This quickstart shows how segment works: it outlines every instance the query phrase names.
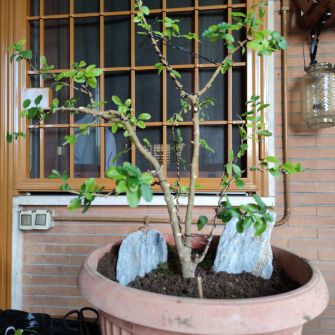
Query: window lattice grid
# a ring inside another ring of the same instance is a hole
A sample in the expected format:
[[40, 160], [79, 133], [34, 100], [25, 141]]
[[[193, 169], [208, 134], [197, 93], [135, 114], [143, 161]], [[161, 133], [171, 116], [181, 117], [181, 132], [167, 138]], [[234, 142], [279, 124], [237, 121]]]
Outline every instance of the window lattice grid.
[[[104, 70], [99, 83], [99, 100], [109, 102], [104, 108], [114, 107], [110, 101], [111, 93], [118, 95], [124, 100], [130, 96], [137, 112], [151, 112], [153, 119], [146, 124], [151, 132], [160, 128], [160, 143], [154, 143], [155, 155], [161, 152], [161, 160], [170, 178], [175, 176], [171, 161], [171, 125], [168, 121], [178, 104], [177, 98], [173, 92], [173, 85], [164, 70], [161, 76], [157, 76], [155, 68], [151, 58], [144, 62], [142, 57], [147, 49], [152, 49], [150, 43], [141, 35], [137, 35], [137, 29], [133, 21], [135, 14], [132, 9], [134, 0], [122, 3], [109, 0], [93, 1], [91, 5], [86, 1], [76, 9], [76, 4], [79, 0], [62, 0], [56, 8], [46, 8], [50, 1], [32, 0], [28, 18], [30, 29], [30, 44], [34, 51], [34, 64], [38, 67], [40, 55], [51, 53], [47, 38], [52, 35], [54, 40], [61, 39], [62, 47], [57, 59], [55, 73], [68, 69], [69, 65], [84, 57], [85, 40], [78, 43], [77, 34], [84, 35], [86, 30], [94, 46], [88, 49], [94, 52], [86, 57]], [[222, 169], [227, 160], [229, 150], [235, 146], [234, 133], [234, 126], [240, 123], [239, 115], [246, 97], [247, 67], [245, 56], [238, 55], [234, 60], [233, 69], [225, 76], [220, 78], [213, 89], [218, 97], [218, 107], [212, 108], [202, 120], [201, 124], [206, 133], [216, 134], [219, 138], [224, 139], [219, 153], [224, 158], [217, 170]], [[246, 1], [234, 0], [186, 0], [182, 1], [168, 0], [152, 0], [147, 4], [152, 8], [151, 13], [155, 25], [159, 25], [158, 19], [163, 19], [167, 16], [183, 20], [182, 33], [191, 30], [198, 34], [213, 21], [220, 19], [217, 23], [228, 17], [233, 10], [245, 10], [247, 6]], [[185, 80], [185, 87], [194, 92], [202, 85], [216, 66], [210, 61], [214, 56], [210, 48], [196, 41], [186, 42], [184, 48], [191, 49], [194, 54], [204, 56], [200, 58], [184, 54], [169, 45], [162, 44], [163, 54], [171, 58], [173, 67], [180, 72]], [[31, 145], [36, 148], [39, 144], [39, 156], [35, 153], [32, 158], [39, 166], [30, 169], [32, 178], [45, 178], [49, 168], [46, 164], [45, 144], [46, 129], [51, 126], [62, 129], [59, 133], [76, 134], [80, 125], [73, 114], [67, 119], [46, 122], [33, 129], [40, 131], [38, 136], [31, 136]], [[104, 178], [105, 172], [110, 156], [107, 146], [109, 135], [108, 125], [101, 121], [96, 127], [94, 138], [99, 155], [95, 157], [95, 169], [94, 176]], [[71, 146], [68, 153], [70, 178], [85, 177], [85, 168], [91, 171], [89, 164], [83, 166], [80, 174], [76, 170], [76, 148]], [[154, 80], [158, 85], [152, 85], [156, 90], [154, 99], [155, 113], [145, 109], [149, 106], [141, 96], [150, 94], [150, 85], [140, 85], [136, 83], [149, 82]], [[48, 87], [48, 83], [39, 78], [34, 70], [29, 70], [28, 74], [32, 86]], [[131, 151], [127, 151], [125, 159], [130, 158], [133, 163], [140, 160], [133, 146]], [[203, 163], [200, 167], [199, 175], [205, 178], [220, 178], [210, 171], [201, 171]], [[180, 122], [181, 129], [188, 129], [192, 121], [186, 116], [184, 122]], [[60, 27], [64, 33], [52, 34], [54, 27]], [[117, 38], [116, 30], [124, 32], [122, 40]], [[69, 97], [73, 97], [75, 93], [71, 88], [68, 93]], [[122, 90], [118, 84], [119, 80], [124, 85]], [[62, 153], [62, 149], [56, 148], [56, 153]], [[245, 167], [246, 162], [241, 162], [241, 166]], [[224, 90], [225, 96], [218, 94]]]

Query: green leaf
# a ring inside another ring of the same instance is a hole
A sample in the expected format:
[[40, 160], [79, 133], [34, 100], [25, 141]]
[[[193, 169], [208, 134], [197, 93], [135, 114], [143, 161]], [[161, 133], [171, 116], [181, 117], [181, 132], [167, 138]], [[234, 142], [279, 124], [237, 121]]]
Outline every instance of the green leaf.
[[31, 100], [29, 99], [25, 99], [23, 102], [23, 108], [28, 108], [30, 106], [31, 102]]
[[131, 105], [131, 99], [127, 99], [125, 102], [125, 105], [128, 109]]
[[95, 77], [91, 77], [87, 79], [87, 82], [90, 87], [94, 89], [97, 87], [97, 79]]
[[236, 224], [236, 231], [239, 233], [243, 233], [244, 229], [243, 223], [244, 221], [245, 220], [241, 219], [237, 221]]
[[66, 183], [62, 185], [61, 184], [60, 189], [62, 191], [67, 192], [71, 190], [71, 188], [69, 184]]
[[140, 199], [139, 192], [137, 191], [133, 192], [129, 191], [127, 193], [127, 197], [128, 205], [133, 208], [137, 207], [140, 201]]
[[245, 19], [246, 15], [244, 13], [240, 12], [233, 11], [231, 14], [232, 17], [244, 17]]
[[68, 207], [68, 209], [72, 211], [77, 209], [81, 207], [81, 199], [79, 197], [75, 197], [77, 198], [72, 199], [69, 204]]
[[13, 139], [13, 135], [8, 132], [7, 131], [6, 137], [6, 141], [8, 144], [12, 143]]
[[113, 124], [111, 129], [113, 134], [114, 134], [118, 131], [118, 127], [119, 128], [117, 123], [115, 123]]
[[233, 170], [235, 174], [239, 179], [241, 176], [242, 172], [239, 166], [235, 164], [232, 164], [232, 165]]
[[249, 216], [248, 216], [244, 218], [243, 223], [243, 229], [247, 229], [252, 225], [253, 221], [253, 219]]
[[199, 143], [202, 148], [212, 153], [215, 153], [215, 150], [211, 147], [210, 147], [204, 138], [200, 138]]
[[32, 59], [32, 55], [33, 55], [31, 50], [25, 50], [21, 52], [21, 56], [24, 58], [29, 60]]
[[236, 179], [235, 181], [236, 187], [241, 188], [243, 188], [245, 186], [245, 182], [241, 179]]
[[141, 177], [141, 181], [146, 184], [151, 185], [154, 179], [151, 173], [150, 172], [146, 172], [144, 173], [143, 173]]
[[232, 163], [227, 163], [225, 166], [226, 171], [229, 177], [230, 176], [232, 175]]
[[94, 68], [93, 75], [96, 77], [100, 76], [103, 72], [103, 70], [99, 68], [95, 69]]
[[277, 157], [273, 156], [266, 156], [264, 160], [269, 163], [273, 163], [277, 164], [279, 163], [279, 159]]
[[202, 230], [208, 223], [208, 221], [209, 221], [207, 216], [202, 215], [198, 218], [197, 225], [198, 231]]
[[261, 136], [265, 136], [267, 137], [272, 136], [272, 133], [270, 131], [263, 129], [265, 130], [261, 130], [257, 131], [257, 134]]
[[233, 149], [230, 149], [229, 156], [229, 160], [230, 162], [233, 161], [234, 157], [234, 153]]
[[129, 176], [140, 177], [141, 177], [141, 173], [140, 169], [136, 166], [128, 162], [124, 162], [123, 165], [123, 167], [127, 172]]
[[116, 181], [126, 179], [126, 175], [122, 173], [121, 174], [122, 170], [120, 168], [113, 166], [111, 167], [109, 167], [106, 172], [106, 176], [111, 179]]
[[146, 125], [144, 121], [138, 121], [136, 125], [137, 125], [137, 127], [141, 129], [145, 129], [146, 127]]
[[117, 193], [121, 194], [122, 193], [126, 193], [128, 189], [127, 186], [126, 181], [124, 180], [120, 180], [117, 184], [117, 185], [116, 189]]
[[180, 79], [181, 78], [181, 74], [176, 70], [172, 70], [171, 72], [175, 77]]
[[150, 11], [148, 7], [147, 6], [143, 6], [142, 5], [141, 10], [144, 15], [149, 15], [150, 13]]
[[265, 203], [263, 201], [257, 194], [253, 194], [252, 196], [256, 202], [258, 206], [259, 206], [261, 210], [263, 210], [267, 209], [267, 207]]
[[152, 200], [153, 196], [152, 187], [147, 184], [141, 184], [140, 189], [142, 197], [148, 202], [150, 202]]
[[267, 227], [267, 225], [265, 221], [263, 220], [258, 220], [254, 223], [255, 235], [256, 236], [261, 236], [265, 231]]
[[50, 179], [61, 179], [62, 177], [60, 173], [61, 172], [56, 171], [58, 170], [53, 169], [51, 172], [51, 174], [47, 177]]
[[44, 96], [40, 95], [36, 97], [35, 102], [34, 100], [35, 105], [39, 105], [43, 98], [43, 97]]
[[147, 121], [151, 119], [151, 115], [148, 113], [141, 113], [138, 117], [139, 120]]
[[76, 136], [74, 135], [66, 135], [64, 138], [66, 142], [64, 143], [69, 143], [70, 145], [74, 145], [76, 141]]
[[122, 106], [122, 102], [118, 96], [114, 95], [112, 97], [112, 101], [118, 106]]

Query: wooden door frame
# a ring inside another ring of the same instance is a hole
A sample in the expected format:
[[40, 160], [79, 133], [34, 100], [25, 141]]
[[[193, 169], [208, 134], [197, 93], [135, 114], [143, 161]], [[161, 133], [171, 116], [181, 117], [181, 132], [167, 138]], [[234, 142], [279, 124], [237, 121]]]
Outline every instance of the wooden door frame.
[[16, 166], [19, 161], [17, 143], [13, 143], [9, 145], [6, 142], [6, 134], [17, 130], [18, 118], [18, 103], [20, 96], [21, 89], [20, 76], [21, 70], [18, 64], [10, 64], [9, 57], [8, 46], [23, 37], [22, 33], [25, 23], [25, 6], [23, 6], [23, 0], [1, 0], [0, 3], [0, 107], [0, 309], [11, 308], [12, 246], [12, 230], [12, 201], [15, 194], [15, 180]]

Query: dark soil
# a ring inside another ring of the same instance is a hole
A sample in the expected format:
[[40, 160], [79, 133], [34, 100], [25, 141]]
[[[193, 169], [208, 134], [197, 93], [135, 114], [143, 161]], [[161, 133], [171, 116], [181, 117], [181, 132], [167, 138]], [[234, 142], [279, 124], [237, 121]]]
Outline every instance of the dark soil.
[[[224, 272], [218, 273], [211, 271], [214, 256], [210, 254], [201, 265], [197, 267], [196, 276], [202, 276], [204, 298], [215, 299], [232, 299], [260, 297], [274, 295], [287, 292], [300, 287], [299, 283], [290, 279], [283, 270], [278, 266], [274, 259], [274, 271], [272, 277], [268, 280], [256, 277], [248, 273], [236, 274], [229, 274]], [[196, 278], [188, 279], [183, 279], [178, 270], [178, 264], [176, 256], [172, 249], [169, 249], [169, 264], [165, 264], [156, 270], [148, 274], [143, 278], [138, 278], [127, 286], [156, 293], [185, 297], [199, 297]], [[110, 253], [106, 253], [104, 257], [100, 259], [97, 270], [106, 277], [112, 280], [116, 281], [116, 266], [118, 249], [114, 248]]]

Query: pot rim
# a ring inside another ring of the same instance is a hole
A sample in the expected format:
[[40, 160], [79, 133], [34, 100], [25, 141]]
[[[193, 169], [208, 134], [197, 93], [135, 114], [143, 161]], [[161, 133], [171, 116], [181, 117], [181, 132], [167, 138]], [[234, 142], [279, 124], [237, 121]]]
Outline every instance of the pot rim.
[[[113, 320], [120, 320], [152, 329], [173, 332], [180, 334], [237, 334], [241, 335], [254, 334], [266, 334], [293, 328], [298, 328], [321, 313], [326, 308], [329, 298], [327, 287], [320, 271], [307, 261], [289, 252], [279, 248], [273, 247], [274, 254], [278, 256], [280, 263], [283, 258], [292, 269], [296, 270], [299, 282], [306, 282], [300, 288], [284, 293], [266, 297], [235, 299], [204, 299], [172, 296], [145, 291], [121, 285], [103, 276], [95, 270], [98, 260], [116, 243], [112, 243], [96, 250], [87, 257], [79, 275], [80, 291], [86, 299], [102, 312], [105, 317], [111, 316]], [[142, 334], [152, 334], [146, 332]]]
[[[112, 283], [122, 287], [126, 291], [132, 292], [136, 291], [140, 295], [149, 295], [153, 297], [159, 297], [162, 299], [171, 301], [178, 300], [185, 300], [185, 302], [191, 302], [193, 303], [199, 301], [202, 303], [218, 304], [222, 304], [222, 302], [233, 303], [241, 303], [245, 304], [246, 302], [254, 304], [258, 302], [271, 301], [281, 299], [285, 299], [289, 296], [302, 294], [306, 291], [313, 287], [318, 283], [320, 276], [322, 276], [320, 270], [313, 265], [309, 260], [299, 257], [310, 267], [311, 273], [311, 277], [308, 282], [307, 282], [300, 287], [291, 291], [283, 293], [268, 296], [251, 298], [227, 299], [213, 299], [205, 298], [201, 299], [199, 298], [183, 297], [163, 294], [142, 290], [124, 285], [119, 284], [119, 283], [108, 278], [99, 273], [94, 267], [92, 263], [93, 254], [101, 250], [104, 250], [104, 252], [108, 252], [115, 243], [110, 243], [101, 248], [99, 248], [94, 251], [85, 260], [84, 265], [88, 271], [97, 276], [102, 280], [107, 283]], [[272, 246], [273, 251], [279, 250], [280, 251], [285, 250], [283, 249], [278, 247]], [[289, 254], [298, 257], [294, 254], [286, 250], [284, 251]]]

